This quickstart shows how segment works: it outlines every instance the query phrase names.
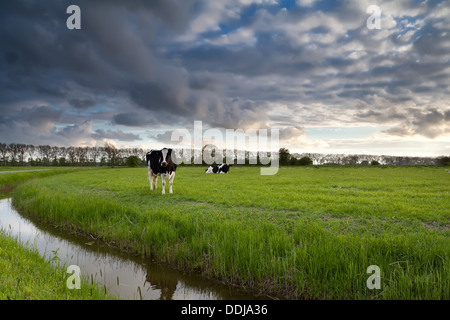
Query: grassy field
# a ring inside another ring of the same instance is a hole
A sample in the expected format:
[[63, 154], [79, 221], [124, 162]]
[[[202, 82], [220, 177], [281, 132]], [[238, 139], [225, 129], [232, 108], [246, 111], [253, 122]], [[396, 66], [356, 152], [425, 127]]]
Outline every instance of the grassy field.
[[[233, 167], [228, 175], [206, 175], [202, 167], [179, 167], [174, 184], [174, 194], [161, 195], [161, 181], [156, 191], [150, 192], [146, 169], [99, 169], [70, 173], [31, 181], [21, 185], [14, 191], [13, 202], [19, 210], [48, 221], [62, 229], [72, 229], [96, 235], [110, 244], [134, 253], [144, 254], [184, 270], [200, 272], [208, 277], [250, 288], [275, 297], [294, 299], [450, 299], [449, 237], [450, 233], [450, 174], [441, 167], [381, 167], [282, 167], [276, 176], [259, 176], [259, 168]], [[366, 282], [370, 275], [366, 270], [371, 265], [378, 265], [381, 271], [381, 289], [367, 289]]]

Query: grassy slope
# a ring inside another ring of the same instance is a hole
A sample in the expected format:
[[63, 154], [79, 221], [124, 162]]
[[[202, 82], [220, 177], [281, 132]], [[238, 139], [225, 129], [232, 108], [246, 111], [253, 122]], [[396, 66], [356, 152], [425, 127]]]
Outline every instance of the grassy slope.
[[[57, 266], [39, 255], [39, 254], [34, 248], [25, 246], [19, 243], [16, 239], [9, 237], [5, 231], [0, 230], [0, 300], [3, 299], [41, 299], [55, 300], [64, 299], [77, 299], [75, 300], [93, 299], [97, 300], [114, 298], [104, 293], [103, 288], [99, 288], [97, 283], [90, 283], [84, 278], [81, 285], [81, 290], [69, 290], [66, 286], [66, 281], [69, 276], [66, 272], [63, 266]], [[21, 183], [28, 180], [41, 177], [52, 176], [58, 174], [72, 172], [80, 168], [51, 168], [50, 170], [21, 173], [8, 173], [0, 174], [0, 197], [7, 197], [9, 192], [16, 186]], [[30, 170], [37, 169], [28, 167], [0, 167], [0, 171]]]
[[87, 279], [82, 278], [81, 287], [80, 289], [69, 290], [66, 285], [67, 280], [70, 275], [63, 266], [56, 266], [49, 260], [44, 259], [35, 249], [27, 248], [18, 244], [17, 240], [10, 237], [4, 231], [0, 230], [0, 268], [1, 272], [0, 283], [0, 300], [12, 299], [13, 300], [22, 300], [27, 299], [38, 300], [76, 300], [93, 299], [97, 300], [106, 299], [111, 299], [112, 297], [105, 294], [103, 289], [95, 284], [90, 284]]
[[0, 197], [4, 197], [16, 186], [21, 183], [31, 179], [50, 176], [63, 173], [67, 173], [76, 171], [82, 168], [75, 168], [63, 167], [53, 168], [45, 167], [46, 171], [32, 171], [36, 170], [44, 169], [40, 167], [35, 168], [29, 167], [0, 167], [0, 171], [19, 171], [26, 170], [31, 172], [18, 172], [4, 173], [0, 174]]
[[[40, 170], [45, 169], [47, 170], [52, 168], [53, 167], [45, 166], [0, 166], [0, 172], [6, 171], [10, 171], [35, 170]], [[53, 168], [55, 168], [54, 166]]]
[[[298, 298], [366, 299], [374, 298], [391, 299], [448, 299], [450, 290], [449, 245], [449, 175], [441, 168], [408, 167], [308, 168], [281, 168], [277, 176], [260, 176], [257, 168], [234, 167], [229, 175], [205, 175], [202, 168], [180, 167], [175, 178], [174, 194], [162, 196], [159, 190], [150, 193], [145, 169], [107, 169], [69, 174], [31, 182], [18, 187], [14, 194], [14, 203], [21, 209], [50, 221], [63, 228], [74, 228], [93, 233], [127, 250], [150, 254], [161, 260], [185, 269], [198, 270], [208, 276], [259, 289], [268, 294]], [[366, 268], [371, 265], [379, 265], [382, 273], [382, 290], [368, 290]]]

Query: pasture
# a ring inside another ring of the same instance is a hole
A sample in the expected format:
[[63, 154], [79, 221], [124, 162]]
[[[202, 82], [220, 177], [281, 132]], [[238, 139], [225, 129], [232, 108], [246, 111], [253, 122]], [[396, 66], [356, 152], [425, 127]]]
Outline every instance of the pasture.
[[[229, 174], [205, 174], [205, 167], [178, 167], [173, 187], [174, 194], [161, 195], [161, 180], [156, 191], [150, 191], [146, 168], [91, 169], [33, 180], [20, 185], [13, 191], [13, 203], [23, 213], [38, 217], [62, 229], [89, 234], [131, 253], [143, 255], [189, 272], [198, 272], [211, 279], [245, 287], [272, 297], [294, 299], [450, 299], [449, 237], [450, 233], [450, 174], [440, 167], [281, 167], [275, 176], [261, 176], [257, 167], [232, 167]], [[366, 283], [370, 275], [366, 270], [370, 265], [377, 265], [381, 271], [381, 289], [368, 289]]]

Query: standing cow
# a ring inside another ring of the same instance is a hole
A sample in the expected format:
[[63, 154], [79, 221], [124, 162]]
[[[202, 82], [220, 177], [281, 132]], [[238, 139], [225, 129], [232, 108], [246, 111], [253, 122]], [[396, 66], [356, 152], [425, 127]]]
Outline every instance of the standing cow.
[[158, 176], [161, 176], [162, 184], [162, 194], [165, 194], [165, 178], [167, 177], [169, 181], [169, 193], [172, 194], [173, 193], [172, 188], [174, 178], [177, 166], [177, 162], [175, 153], [172, 149], [164, 148], [161, 150], [152, 150], [146, 154], [146, 159], [148, 167], [148, 171], [150, 186], [150, 190], [153, 190], [153, 183], [156, 190], [157, 184], [157, 180]]

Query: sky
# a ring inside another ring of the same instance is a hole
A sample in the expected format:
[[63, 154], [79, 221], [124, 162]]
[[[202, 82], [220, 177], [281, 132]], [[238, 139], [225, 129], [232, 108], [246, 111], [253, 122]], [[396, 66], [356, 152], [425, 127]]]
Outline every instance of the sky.
[[[202, 121], [204, 129], [279, 130], [279, 146], [297, 152], [422, 156], [450, 155], [450, 1], [312, 0], [187, 0], [138, 1], [102, 0], [90, 1], [64, 0], [8, 0], [0, 2], [0, 142], [64, 146], [103, 146], [107, 141], [119, 147], [159, 148], [178, 144], [170, 138], [175, 129], [193, 130], [194, 121]], [[79, 6], [81, 29], [69, 29], [66, 22], [71, 16], [66, 9], [71, 5]], [[374, 18], [370, 5], [378, 6], [381, 12], [379, 29], [367, 26]]]

